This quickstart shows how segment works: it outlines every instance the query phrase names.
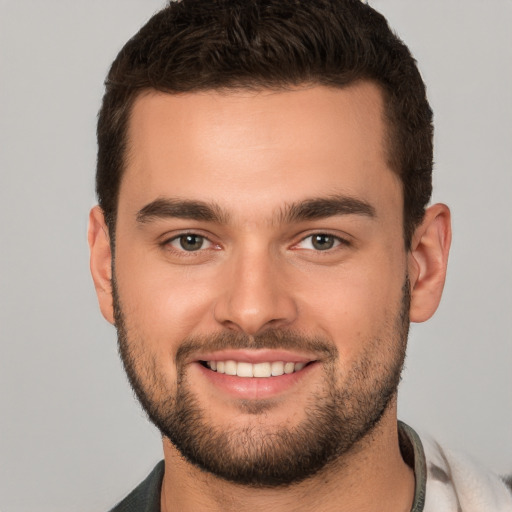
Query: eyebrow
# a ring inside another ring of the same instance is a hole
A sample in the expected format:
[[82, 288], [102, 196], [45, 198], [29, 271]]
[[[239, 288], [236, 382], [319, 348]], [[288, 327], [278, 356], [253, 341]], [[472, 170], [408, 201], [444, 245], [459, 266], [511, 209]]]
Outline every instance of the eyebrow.
[[[376, 217], [375, 208], [367, 202], [353, 197], [341, 195], [333, 195], [328, 197], [313, 198], [285, 205], [278, 213], [276, 219], [278, 223], [291, 223], [310, 220], [316, 220], [341, 215], [360, 215], [372, 218]], [[176, 218], [224, 224], [228, 223], [230, 215], [217, 204], [196, 200], [186, 200], [175, 198], [158, 198], [145, 206], [137, 213], [136, 218], [137, 222], [143, 224], [157, 219]]]
[[143, 224], [157, 219], [174, 218], [220, 223], [227, 223], [229, 217], [218, 205], [201, 201], [191, 200], [185, 200], [173, 198], [159, 198], [144, 206], [137, 214], [136, 218], [138, 222]]
[[311, 220], [318, 220], [339, 215], [360, 215], [372, 218], [376, 217], [376, 210], [370, 203], [353, 197], [342, 195], [333, 195], [328, 197], [314, 198], [291, 204], [282, 209], [279, 216], [279, 221], [285, 223], [290, 223]]

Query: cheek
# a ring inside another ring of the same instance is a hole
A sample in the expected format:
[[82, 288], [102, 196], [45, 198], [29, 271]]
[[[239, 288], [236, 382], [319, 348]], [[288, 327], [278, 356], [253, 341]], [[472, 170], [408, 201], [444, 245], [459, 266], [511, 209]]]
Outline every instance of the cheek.
[[329, 338], [337, 345], [341, 360], [353, 360], [369, 342], [395, 336], [395, 320], [400, 313], [402, 301], [402, 289], [405, 278], [405, 271], [402, 265], [390, 265], [388, 261], [381, 265], [362, 265], [357, 269], [353, 267], [348, 271], [339, 270], [324, 278], [310, 281], [310, 286], [299, 294], [304, 328], [310, 327]]
[[197, 333], [202, 329], [211, 329], [212, 325], [204, 325], [211, 309], [213, 291], [219, 287], [212, 285], [212, 271], [202, 271], [196, 267], [172, 267], [165, 261], [151, 255], [123, 252], [119, 251], [123, 256], [116, 259], [116, 274], [119, 295], [127, 323], [131, 332], [146, 344], [151, 345], [156, 352], [175, 352], [183, 338]]

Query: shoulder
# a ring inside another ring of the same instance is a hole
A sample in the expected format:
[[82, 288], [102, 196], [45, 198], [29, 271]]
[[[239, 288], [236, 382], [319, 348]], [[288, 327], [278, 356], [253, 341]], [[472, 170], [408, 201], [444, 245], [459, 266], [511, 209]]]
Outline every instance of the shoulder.
[[145, 480], [138, 485], [131, 493], [113, 508], [110, 512], [160, 512], [160, 498], [161, 488], [164, 472], [164, 462], [162, 459], [155, 467]]
[[512, 512], [512, 493], [503, 480], [495, 474], [464, 455], [445, 448], [435, 441], [428, 438], [422, 438], [426, 461], [427, 477], [426, 496], [424, 512], [441, 512], [457, 510], [463, 510], [469, 512]]

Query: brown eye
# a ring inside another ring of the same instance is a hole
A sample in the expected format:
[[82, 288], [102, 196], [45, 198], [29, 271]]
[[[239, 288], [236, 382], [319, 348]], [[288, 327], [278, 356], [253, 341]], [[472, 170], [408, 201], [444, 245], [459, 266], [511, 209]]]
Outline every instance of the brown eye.
[[325, 233], [317, 233], [308, 236], [301, 240], [301, 242], [295, 247], [302, 249], [306, 249], [314, 251], [327, 251], [331, 249], [335, 248], [342, 244], [349, 245], [347, 241], [339, 237], [335, 236]]
[[191, 234], [189, 235], [184, 235], [179, 238], [181, 248], [187, 251], [195, 251], [201, 249], [204, 241], [203, 237], [196, 235]]
[[336, 239], [332, 236], [324, 234], [316, 234], [311, 237], [311, 243], [314, 248], [319, 251], [331, 249], [335, 245]]
[[205, 237], [195, 234], [191, 233], [178, 236], [168, 243], [176, 249], [183, 250], [189, 252], [200, 251], [198, 250], [204, 249], [210, 246], [212, 244]]

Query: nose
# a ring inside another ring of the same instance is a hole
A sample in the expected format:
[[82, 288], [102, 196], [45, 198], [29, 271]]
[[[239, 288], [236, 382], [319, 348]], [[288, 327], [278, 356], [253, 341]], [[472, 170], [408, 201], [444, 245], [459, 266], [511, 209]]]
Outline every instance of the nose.
[[241, 253], [233, 257], [226, 265], [226, 270], [219, 296], [214, 309], [215, 320], [226, 328], [243, 332], [250, 335], [255, 335], [269, 328], [284, 328], [293, 323], [297, 317], [297, 310], [290, 281], [286, 277], [278, 256], [273, 257], [267, 250], [252, 250]]

